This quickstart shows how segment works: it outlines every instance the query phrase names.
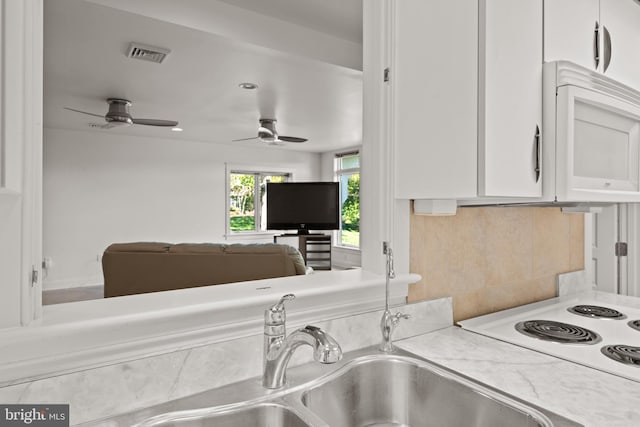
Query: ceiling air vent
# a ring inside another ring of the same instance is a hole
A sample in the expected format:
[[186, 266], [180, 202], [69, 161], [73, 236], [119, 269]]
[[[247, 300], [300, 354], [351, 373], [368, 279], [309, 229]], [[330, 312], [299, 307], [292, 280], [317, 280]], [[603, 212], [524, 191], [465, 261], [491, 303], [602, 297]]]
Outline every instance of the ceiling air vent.
[[128, 52], [127, 56], [130, 58], [138, 59], [158, 63], [162, 63], [165, 58], [170, 52], [170, 50], [162, 48], [145, 45], [137, 43], [131, 43]]

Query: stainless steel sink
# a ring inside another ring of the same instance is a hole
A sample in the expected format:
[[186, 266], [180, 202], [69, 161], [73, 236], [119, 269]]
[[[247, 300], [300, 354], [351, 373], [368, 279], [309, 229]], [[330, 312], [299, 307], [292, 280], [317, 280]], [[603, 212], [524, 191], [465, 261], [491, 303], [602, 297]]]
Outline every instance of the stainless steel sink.
[[266, 403], [250, 406], [218, 411], [208, 414], [203, 414], [203, 411], [186, 411], [157, 416], [141, 424], [146, 427], [224, 427], [242, 427], [246, 426], [257, 427], [309, 427], [310, 425], [305, 422], [292, 410], [278, 404]]
[[504, 395], [422, 361], [400, 357], [374, 357], [356, 360], [302, 394], [302, 403], [333, 427], [397, 426], [426, 427], [454, 427], [471, 426], [478, 427], [549, 426], [553, 425], [545, 415]]
[[346, 354], [343, 360], [333, 365], [309, 364], [292, 368], [287, 372], [288, 384], [284, 389], [266, 391], [255, 378], [179, 399], [91, 424], [82, 427], [207, 427], [362, 427], [383, 426], [406, 427], [528, 427], [576, 427], [581, 425], [546, 410], [538, 408], [423, 359], [401, 350], [391, 356], [370, 348]]

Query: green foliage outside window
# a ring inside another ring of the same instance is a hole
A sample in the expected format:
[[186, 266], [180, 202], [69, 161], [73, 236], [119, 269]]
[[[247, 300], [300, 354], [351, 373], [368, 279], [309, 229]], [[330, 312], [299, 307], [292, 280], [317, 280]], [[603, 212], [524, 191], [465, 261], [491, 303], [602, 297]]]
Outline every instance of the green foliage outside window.
[[[256, 224], [256, 218], [262, 219], [260, 214], [266, 202], [265, 191], [267, 182], [286, 182], [288, 175], [275, 175], [260, 173], [230, 173], [229, 178], [229, 228], [231, 232], [250, 231], [260, 231], [263, 227], [261, 223]], [[259, 188], [259, 200], [256, 200], [256, 188]]]
[[343, 203], [342, 208], [342, 229], [350, 231], [359, 231], [360, 208], [359, 207], [360, 181], [360, 175], [356, 173], [350, 176], [347, 183], [347, 197]]

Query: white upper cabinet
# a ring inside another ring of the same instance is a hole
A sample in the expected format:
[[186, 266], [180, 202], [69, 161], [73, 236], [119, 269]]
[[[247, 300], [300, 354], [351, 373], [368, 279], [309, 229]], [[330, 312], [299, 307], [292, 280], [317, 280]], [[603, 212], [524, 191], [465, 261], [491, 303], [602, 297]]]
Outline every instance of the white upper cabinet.
[[539, 197], [542, 193], [540, 170], [541, 166], [542, 68], [542, 2], [538, 0], [484, 0], [479, 2], [480, 7], [479, 80], [479, 111], [478, 148], [479, 158], [478, 181], [478, 195], [482, 197]]
[[640, 91], [640, 2], [633, 0], [600, 0], [600, 15], [603, 28], [602, 32], [604, 57], [603, 62], [603, 72], [610, 77], [634, 88]]
[[542, 91], [542, 0], [436, 0], [396, 0], [393, 4], [392, 24], [391, 105], [392, 138], [395, 150], [395, 195], [399, 198], [422, 199], [473, 199], [479, 197], [541, 197], [540, 168], [540, 139]]
[[392, 109], [392, 130], [394, 134], [396, 183], [395, 194], [397, 198], [458, 198], [475, 197], [477, 189], [477, 63], [478, 14], [477, 2], [462, 0], [443, 1], [397, 0], [392, 3], [395, 9], [395, 19], [392, 23], [392, 56], [395, 60], [391, 67]]
[[567, 60], [587, 68], [598, 71], [635, 89], [640, 89], [640, 18], [640, 2], [636, 0], [544, 0], [544, 62]]
[[567, 60], [593, 70], [599, 69], [602, 59], [599, 50], [599, 36], [601, 29], [599, 14], [599, 0], [544, 0], [544, 61], [548, 62], [560, 60]]

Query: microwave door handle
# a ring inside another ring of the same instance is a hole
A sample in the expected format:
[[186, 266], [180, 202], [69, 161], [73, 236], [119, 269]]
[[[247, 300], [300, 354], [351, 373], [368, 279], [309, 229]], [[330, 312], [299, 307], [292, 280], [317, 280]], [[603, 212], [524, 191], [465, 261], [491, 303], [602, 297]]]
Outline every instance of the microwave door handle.
[[540, 130], [539, 125], [536, 125], [535, 135], [534, 138], [535, 160], [534, 173], [535, 171], [535, 183], [539, 182], [540, 177], [541, 173], [541, 141]]
[[598, 69], [600, 60], [600, 42], [599, 35], [600, 27], [599, 29], [599, 24], [596, 20], [595, 24], [594, 35], [594, 55], [595, 69]]
[[604, 67], [603, 72], [606, 72], [611, 62], [612, 51], [612, 47], [611, 36], [606, 26], [603, 26], [604, 51]]

